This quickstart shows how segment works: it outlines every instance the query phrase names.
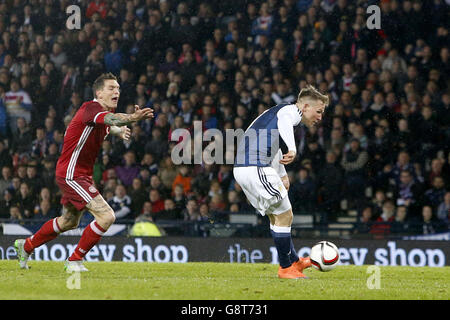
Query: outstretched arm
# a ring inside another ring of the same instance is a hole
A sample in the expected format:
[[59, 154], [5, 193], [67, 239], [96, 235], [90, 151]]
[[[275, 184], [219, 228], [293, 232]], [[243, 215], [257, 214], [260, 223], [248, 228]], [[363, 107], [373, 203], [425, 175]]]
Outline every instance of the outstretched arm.
[[142, 120], [152, 118], [154, 118], [153, 109], [148, 108], [140, 109], [139, 106], [135, 105], [135, 112], [132, 114], [118, 113], [116, 114], [112, 113], [108, 113], [104, 118], [104, 124], [111, 126], [116, 126], [120, 127]]

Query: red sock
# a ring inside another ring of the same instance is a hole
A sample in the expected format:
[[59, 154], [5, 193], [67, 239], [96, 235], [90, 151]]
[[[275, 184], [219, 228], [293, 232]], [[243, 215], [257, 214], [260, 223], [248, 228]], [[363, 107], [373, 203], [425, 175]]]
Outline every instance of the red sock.
[[24, 247], [24, 250], [29, 254], [36, 248], [56, 238], [61, 232], [60, 228], [57, 222], [57, 217], [48, 221], [32, 236], [26, 239]]
[[94, 220], [84, 229], [83, 233], [79, 242], [73, 254], [69, 257], [69, 261], [73, 261], [82, 260], [83, 258], [92, 247], [98, 243], [102, 236], [106, 231], [98, 225], [98, 223]]

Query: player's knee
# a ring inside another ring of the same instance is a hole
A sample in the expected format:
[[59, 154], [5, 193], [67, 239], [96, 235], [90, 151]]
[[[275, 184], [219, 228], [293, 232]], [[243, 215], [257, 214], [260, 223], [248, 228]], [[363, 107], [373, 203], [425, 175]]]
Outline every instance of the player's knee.
[[69, 216], [70, 217], [65, 216], [61, 216], [58, 220], [58, 225], [62, 232], [69, 231], [67, 230], [72, 230], [77, 228], [79, 224], [79, 219], [75, 218], [77, 217]]
[[109, 225], [109, 226], [113, 224], [114, 224], [114, 223], [116, 219], [115, 215], [113, 210], [111, 210], [108, 215], [107, 222]]
[[287, 175], [281, 178], [281, 179], [284, 186], [287, 191], [289, 191], [290, 183], [289, 178]]
[[285, 227], [289, 227], [292, 225], [293, 219], [293, 214], [292, 210], [289, 210], [285, 212], [277, 215], [275, 215], [275, 223], [273, 223], [277, 226]]
[[114, 223], [116, 218], [115, 217], [114, 211], [112, 209], [107, 212], [106, 212], [96, 219], [100, 226], [104, 228], [106, 230]]

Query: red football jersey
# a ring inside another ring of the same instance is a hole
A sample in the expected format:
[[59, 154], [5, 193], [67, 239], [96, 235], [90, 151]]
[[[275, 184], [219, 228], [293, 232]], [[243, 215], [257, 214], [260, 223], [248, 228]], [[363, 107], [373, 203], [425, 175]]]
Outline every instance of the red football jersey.
[[111, 111], [105, 111], [99, 103], [95, 101], [85, 102], [76, 113], [67, 128], [64, 136], [63, 149], [56, 165], [56, 176], [62, 177], [68, 179], [73, 179], [80, 176], [92, 176], [93, 171], [93, 167], [97, 157], [103, 141], [109, 133], [109, 126], [104, 124], [104, 117]]

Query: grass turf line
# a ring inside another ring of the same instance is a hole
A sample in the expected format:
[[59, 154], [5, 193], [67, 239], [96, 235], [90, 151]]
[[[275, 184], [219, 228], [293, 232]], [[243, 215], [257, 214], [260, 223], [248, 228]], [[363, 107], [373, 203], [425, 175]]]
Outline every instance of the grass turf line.
[[293, 300], [316, 299], [339, 299], [366, 300], [379, 299], [448, 300], [450, 296], [450, 267], [437, 268], [425, 267], [380, 267], [380, 289], [369, 289], [366, 282], [371, 274], [367, 273], [367, 266], [339, 266], [331, 272], [322, 272], [312, 269], [305, 270], [308, 280], [299, 279], [295, 280], [277, 279], [278, 266], [270, 264], [191, 263], [136, 263], [114, 262], [85, 262], [86, 267], [91, 271], [81, 274], [79, 279], [80, 289], [68, 289], [67, 284], [76, 285], [76, 279], [68, 279], [71, 275], [63, 271], [64, 262], [53, 262], [31, 261], [31, 270], [20, 270], [17, 261], [1, 260], [0, 265], [0, 299], [150, 299], [167, 300]]

